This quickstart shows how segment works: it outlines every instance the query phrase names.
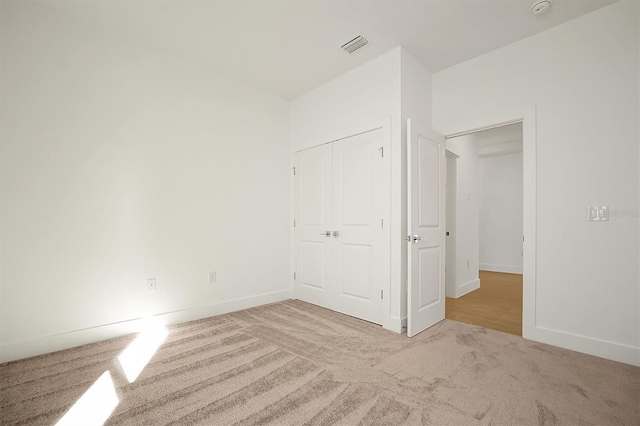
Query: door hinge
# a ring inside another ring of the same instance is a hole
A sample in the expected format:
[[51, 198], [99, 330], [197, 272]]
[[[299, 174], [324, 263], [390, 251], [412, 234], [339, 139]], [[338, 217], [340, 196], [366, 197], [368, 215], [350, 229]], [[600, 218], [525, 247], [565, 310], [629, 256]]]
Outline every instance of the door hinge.
[[381, 219], [381, 228], [384, 228], [384, 219]]
[[378, 149], [381, 153], [381, 157], [384, 157], [384, 147], [381, 147]]
[[383, 294], [383, 290], [381, 290], [381, 299], [384, 299]]
[[296, 174], [296, 167], [294, 167], [292, 168], [293, 172], [294, 177]]
[[296, 225], [296, 220], [293, 220], [293, 226], [295, 229]]
[[294, 281], [296, 278], [296, 272], [294, 272], [293, 275]]

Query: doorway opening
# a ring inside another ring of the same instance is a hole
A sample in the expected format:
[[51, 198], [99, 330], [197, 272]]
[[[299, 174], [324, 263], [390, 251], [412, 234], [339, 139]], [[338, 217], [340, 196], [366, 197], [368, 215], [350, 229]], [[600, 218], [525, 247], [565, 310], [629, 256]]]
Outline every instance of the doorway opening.
[[523, 306], [523, 215], [523, 122], [512, 123], [450, 137], [446, 141], [447, 156], [446, 219], [447, 226], [446, 249], [446, 318], [522, 336]]

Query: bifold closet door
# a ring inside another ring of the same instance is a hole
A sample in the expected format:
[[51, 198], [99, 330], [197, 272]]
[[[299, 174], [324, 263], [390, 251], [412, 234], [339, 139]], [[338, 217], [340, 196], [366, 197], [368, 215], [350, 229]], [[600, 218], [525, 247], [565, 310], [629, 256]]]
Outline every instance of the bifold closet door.
[[381, 273], [382, 260], [381, 255], [382, 230], [381, 199], [382, 158], [380, 148], [382, 144], [382, 130], [377, 130], [338, 141], [333, 144], [333, 227], [337, 234], [333, 238], [332, 286], [336, 290], [335, 310], [378, 324], [382, 324]]
[[330, 308], [331, 276], [331, 265], [333, 261], [331, 254], [331, 247], [332, 241], [331, 232], [333, 228], [332, 219], [333, 215], [332, 206], [332, 148], [330, 144], [314, 148], [295, 154], [295, 166], [294, 213], [296, 222], [294, 244], [295, 256], [295, 290], [296, 298], [305, 301], [324, 307]]

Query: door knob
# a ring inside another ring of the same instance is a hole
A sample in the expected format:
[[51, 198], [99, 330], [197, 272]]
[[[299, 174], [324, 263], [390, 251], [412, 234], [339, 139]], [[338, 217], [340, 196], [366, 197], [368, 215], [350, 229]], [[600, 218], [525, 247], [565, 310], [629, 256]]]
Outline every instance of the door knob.
[[417, 235], [413, 235], [412, 238], [413, 243], [417, 244], [418, 242], [419, 241], [423, 239], [421, 237]]
[[333, 237], [335, 238], [339, 237], [340, 234], [339, 231], [333, 231]]
[[329, 230], [325, 231], [319, 234], [326, 237], [330, 237], [331, 235], [331, 231], [327, 231]]

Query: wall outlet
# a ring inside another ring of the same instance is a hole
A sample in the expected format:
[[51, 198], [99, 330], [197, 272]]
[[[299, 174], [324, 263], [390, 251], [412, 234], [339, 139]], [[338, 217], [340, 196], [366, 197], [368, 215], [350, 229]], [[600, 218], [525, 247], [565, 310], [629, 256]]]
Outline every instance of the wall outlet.
[[212, 272], [209, 272], [208, 280], [209, 284], [213, 284], [216, 283], [216, 272], [214, 271], [210, 271]]
[[148, 292], [152, 292], [156, 291], [156, 279], [154, 278], [150, 278], [148, 279], [147, 280], [147, 287], [146, 287]]

